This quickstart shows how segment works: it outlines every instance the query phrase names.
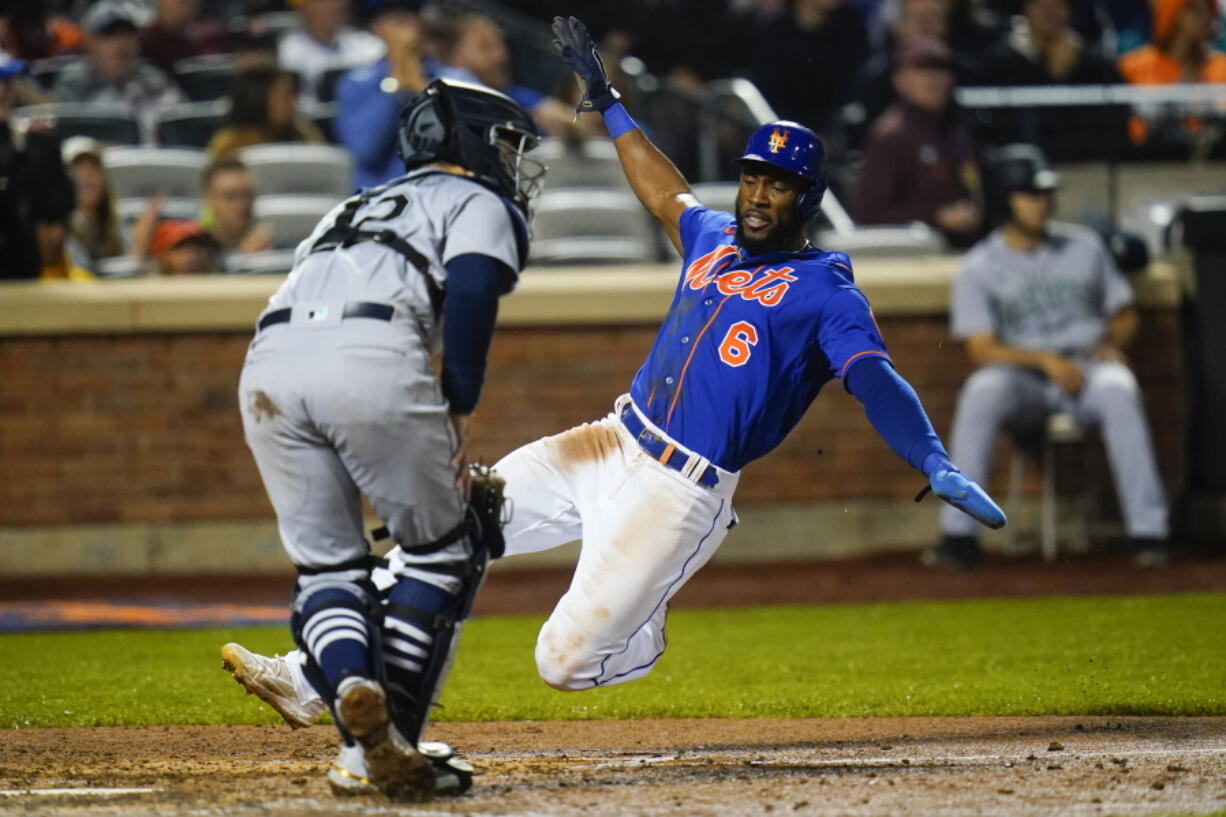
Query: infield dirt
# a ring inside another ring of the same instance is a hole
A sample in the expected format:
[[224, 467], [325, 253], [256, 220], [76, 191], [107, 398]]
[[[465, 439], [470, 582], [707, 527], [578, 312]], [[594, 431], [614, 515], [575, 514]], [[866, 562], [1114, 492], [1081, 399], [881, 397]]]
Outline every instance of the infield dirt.
[[[475, 787], [461, 798], [407, 807], [379, 798], [337, 799], [330, 794], [323, 775], [337, 748], [330, 725], [295, 731], [283, 726], [0, 730], [0, 814], [70, 817], [176, 815], [211, 817], [319, 817], [338, 814], [457, 815], [500, 817], [792, 815], [990, 815], [994, 817], [1226, 814], [1226, 718], [1035, 717], [1018, 718], [594, 721], [437, 724], [427, 737], [452, 743], [479, 769]], [[887, 599], [1226, 590], [1226, 559], [1181, 557], [1169, 571], [1136, 572], [1118, 555], [1050, 564], [993, 562], [975, 574], [932, 573], [918, 569], [914, 558], [887, 557], [828, 564], [762, 566], [751, 571], [712, 565], [676, 598], [681, 606], [856, 601]], [[567, 571], [540, 571], [494, 576], [477, 604], [486, 612], [546, 611], [566, 587]], [[283, 577], [224, 584], [229, 599], [280, 599], [286, 590]], [[72, 584], [62, 580], [54, 587], [27, 583], [17, 597], [51, 597]], [[195, 579], [180, 586], [185, 598], [216, 593], [219, 585]], [[142, 790], [124, 794], [85, 794], [89, 788]], [[116, 583], [112, 594], [132, 597], [134, 586]]]
[[920, 815], [1098, 815], [1207, 814], [1226, 809], [1226, 718], [1067, 718], [698, 720], [439, 724], [429, 736], [458, 745], [480, 771], [472, 791], [461, 798], [401, 806], [380, 798], [337, 799], [330, 794], [323, 776], [337, 740], [330, 726], [293, 731], [286, 726], [59, 729], [0, 732], [0, 787], [7, 790], [91, 787], [149, 789], [129, 794], [6, 794], [0, 801], [0, 814], [75, 816], [176, 814], [281, 817], [347, 814], [555, 816], [590, 815]]

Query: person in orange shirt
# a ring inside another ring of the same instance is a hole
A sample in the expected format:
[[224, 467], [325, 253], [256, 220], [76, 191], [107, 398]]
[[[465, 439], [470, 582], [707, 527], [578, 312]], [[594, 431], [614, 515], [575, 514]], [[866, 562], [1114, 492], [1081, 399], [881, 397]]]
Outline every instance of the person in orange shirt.
[[[1124, 55], [1119, 61], [1120, 72], [1129, 83], [1141, 85], [1160, 85], [1180, 83], [1226, 83], [1226, 54], [1212, 48], [1219, 11], [1218, 0], [1152, 0], [1154, 21], [1151, 42]], [[1151, 120], [1135, 114], [1129, 124], [1130, 141], [1148, 155], [1206, 155], [1217, 152], [1214, 147], [1215, 133], [1198, 117], [1189, 115], [1173, 122], [1169, 114], [1160, 114]]]
[[80, 28], [68, 18], [54, 14], [54, 4], [46, 0], [29, 0], [15, 4], [12, 10], [0, 17], [0, 46], [18, 58], [31, 61], [80, 52], [83, 47], [83, 36]]
[[1226, 54], [1213, 49], [1214, 25], [1219, 13], [1218, 0], [1153, 0], [1154, 25], [1151, 43], [1125, 54], [1119, 61], [1120, 71], [1129, 83], [1146, 85], [1196, 82], [1226, 83]]

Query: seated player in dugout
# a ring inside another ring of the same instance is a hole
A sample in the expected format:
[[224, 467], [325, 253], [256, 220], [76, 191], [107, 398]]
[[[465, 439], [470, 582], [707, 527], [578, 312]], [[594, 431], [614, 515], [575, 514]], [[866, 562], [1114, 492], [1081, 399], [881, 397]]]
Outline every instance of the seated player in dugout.
[[[1087, 227], [1051, 221], [1060, 180], [1039, 148], [1021, 143], [1001, 150], [989, 176], [993, 213], [1000, 226], [968, 252], [952, 285], [950, 315], [952, 335], [964, 342], [967, 354], [978, 367], [960, 390], [952, 428], [952, 455], [972, 481], [986, 481], [998, 433], [1002, 430], [1040, 430], [1051, 413], [1069, 412], [1084, 424], [1098, 429], [1103, 438], [1134, 554], [1139, 566], [1161, 566], [1167, 562], [1168, 509], [1155, 459], [1140, 391], [1124, 353], [1137, 332], [1138, 318], [1131, 289], [1101, 239]], [[983, 560], [975, 525], [948, 508], [941, 513], [942, 540], [923, 555], [927, 564], [971, 568]]]
[[[506, 556], [540, 551], [582, 539], [582, 551], [570, 587], [540, 631], [534, 653], [539, 676], [558, 691], [579, 691], [623, 683], [648, 675], [664, 651], [668, 600], [709, 560], [735, 522], [732, 500], [742, 466], [774, 449], [803, 415], [824, 384], [837, 379], [864, 404], [868, 420], [897, 454], [925, 476], [932, 492], [978, 522], [997, 529], [1007, 522], [1002, 510], [950, 461], [912, 388], [896, 373], [866, 299], [855, 285], [847, 255], [815, 248], [804, 238], [804, 225], [817, 214], [826, 186], [824, 148], [814, 132], [792, 121], [771, 122], [754, 131], [741, 158], [736, 215], [701, 207], [684, 178], [636, 125], [612, 88], [591, 38], [578, 19], [554, 20], [555, 46], [584, 86], [579, 112], [601, 114], [633, 190], [685, 258], [672, 304], [650, 353], [629, 389], [603, 418], [527, 444], [496, 463], [512, 510], [503, 532]], [[237, 679], [293, 722], [308, 723], [320, 706], [301, 679], [297, 661], [258, 656], [228, 644]]]

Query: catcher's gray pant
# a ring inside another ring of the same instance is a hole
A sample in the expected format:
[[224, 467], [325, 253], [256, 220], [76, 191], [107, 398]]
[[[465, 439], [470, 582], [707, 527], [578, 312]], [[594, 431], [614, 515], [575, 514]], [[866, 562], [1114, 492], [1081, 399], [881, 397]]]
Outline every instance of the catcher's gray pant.
[[[325, 568], [363, 557], [368, 551], [364, 535], [360, 494], [366, 496], [396, 542], [410, 546], [434, 541], [453, 529], [464, 515], [450, 462], [456, 443], [446, 406], [417, 333], [408, 325], [360, 318], [341, 320], [337, 308], [331, 321], [305, 320], [305, 311], [295, 307], [294, 320], [259, 331], [250, 348], [240, 382], [239, 397], [245, 434], [277, 516], [282, 542], [292, 561], [302, 567]], [[456, 554], [438, 553], [438, 560], [455, 560]]]
[[[1112, 362], [1086, 362], [1080, 365], [1085, 379], [1081, 391], [1074, 397], [1034, 370], [1008, 365], [991, 365], [980, 368], [970, 376], [960, 391], [951, 434], [951, 457], [968, 478], [985, 485], [997, 435], [1002, 427], [1016, 429], [1037, 428], [1051, 412], [1069, 411], [1082, 423], [1098, 429], [1104, 441], [1129, 536], [1165, 538], [1168, 532], [1167, 521], [1168, 510], [1155, 459], [1139, 387], [1133, 373], [1123, 364]], [[952, 507], [944, 504], [941, 510], [941, 529], [946, 535], [975, 536], [981, 530], [978, 522]]]

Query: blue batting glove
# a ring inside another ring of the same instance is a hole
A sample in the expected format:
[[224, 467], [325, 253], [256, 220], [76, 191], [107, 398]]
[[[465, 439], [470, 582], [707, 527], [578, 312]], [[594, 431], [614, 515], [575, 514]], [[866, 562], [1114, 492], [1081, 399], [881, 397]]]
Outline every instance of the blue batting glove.
[[943, 500], [991, 529], [998, 529], [1007, 525], [1007, 517], [1003, 511], [982, 488], [952, 467], [935, 469], [930, 475], [930, 483], [933, 493]]
[[574, 16], [567, 18], [555, 17], [551, 29], [554, 35], [553, 46], [566, 64], [575, 72], [580, 85], [581, 97], [578, 107], [579, 112], [603, 111], [613, 105], [620, 96], [609, 82], [603, 62], [587, 29], [581, 21]]

